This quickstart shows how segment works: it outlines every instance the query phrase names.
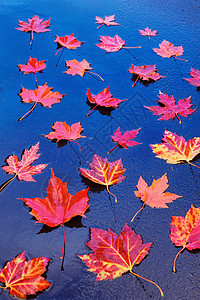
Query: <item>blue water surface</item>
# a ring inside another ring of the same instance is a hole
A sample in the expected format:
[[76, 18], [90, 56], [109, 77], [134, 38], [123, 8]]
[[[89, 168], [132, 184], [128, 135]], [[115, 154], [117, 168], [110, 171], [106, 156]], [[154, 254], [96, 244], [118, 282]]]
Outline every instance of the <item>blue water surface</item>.
[[[43, 256], [51, 258], [46, 277], [52, 284], [50, 288], [37, 296], [37, 299], [74, 299], [78, 300], [131, 299], [137, 300], [161, 298], [159, 291], [154, 285], [127, 273], [117, 279], [95, 282], [96, 274], [89, 272], [77, 255], [86, 254], [90, 252], [85, 243], [89, 240], [90, 227], [106, 229], [110, 228], [119, 234], [126, 221], [143, 239], [144, 243], [154, 242], [147, 257], [133, 270], [140, 275], [156, 282], [162, 289], [167, 300], [200, 299], [199, 276], [199, 251], [184, 251], [177, 260], [177, 273], [172, 272], [173, 260], [179, 249], [169, 239], [171, 216], [184, 216], [191, 206], [199, 207], [200, 194], [199, 190], [200, 176], [199, 170], [186, 164], [171, 165], [155, 157], [149, 145], [161, 142], [165, 128], [182, 136], [187, 140], [200, 135], [199, 124], [199, 90], [182, 79], [189, 77], [190, 68], [200, 69], [200, 29], [199, 25], [200, 1], [127, 0], [76, 0], [72, 1], [66, 0], [28, 0], [2, 0], [0, 6], [1, 65], [0, 72], [0, 134], [1, 140], [0, 163], [2, 167], [8, 155], [14, 154], [20, 156], [23, 150], [39, 142], [41, 156], [36, 163], [48, 163], [42, 174], [34, 175], [36, 182], [26, 182], [15, 179], [0, 194], [0, 267], [20, 253], [25, 250], [28, 259]], [[68, 183], [69, 192], [73, 194], [87, 187], [78, 170], [79, 166], [87, 168], [95, 153], [105, 158], [107, 153], [114, 145], [110, 137], [119, 126], [122, 131], [141, 128], [136, 140], [142, 144], [128, 149], [118, 148], [109, 155], [109, 160], [113, 161], [121, 158], [126, 171], [126, 180], [109, 188], [118, 198], [117, 204], [105, 189], [93, 184], [89, 190], [90, 206], [85, 218], [77, 218], [65, 224], [66, 238], [65, 257], [62, 270], [60, 256], [62, 245], [62, 227], [50, 229], [35, 221], [19, 197], [45, 197], [51, 168], [59, 178]], [[66, 95], [59, 104], [54, 104], [51, 109], [37, 105], [36, 109], [25, 119], [20, 122], [16, 121], [30, 109], [31, 105], [20, 102], [19, 94], [22, 86], [27, 89], [35, 89], [34, 75], [23, 75], [18, 69], [17, 64], [26, 64], [30, 56], [46, 61], [47, 69], [37, 75], [39, 85], [46, 83], [56, 91]], [[156, 209], [146, 206], [140, 215], [131, 224], [130, 219], [141, 207], [142, 203], [134, 194], [140, 174], [149, 184], [167, 172], [170, 186], [168, 191], [183, 196], [169, 205], [169, 209]], [[157, 117], [143, 106], [155, 105], [158, 98], [159, 90], [179, 100], [190, 96], [196, 112], [187, 118], [181, 117], [182, 125], [177, 119], [166, 121], [157, 121]], [[70, 125], [80, 121], [84, 129], [83, 134], [86, 138], [80, 140], [81, 153], [76, 144], [59, 147], [41, 135], [50, 133], [52, 124], [57, 121], [65, 121]], [[87, 87], [95, 95], [109, 85], [114, 97], [128, 100], [120, 104], [116, 110], [97, 109], [87, 118], [90, 107], [87, 102]], [[139, 82], [132, 88], [131, 75], [128, 71], [132, 64], [136, 65], [157, 64], [158, 73], [166, 77], [148, 85]], [[35, 15], [46, 20], [51, 18], [50, 27], [51, 31], [34, 35], [32, 49], [30, 49], [30, 33], [18, 32], [18, 20], [25, 21]], [[142, 46], [142, 49], [130, 49], [130, 54], [123, 49], [114, 53], [107, 53], [95, 46], [100, 36], [113, 36], [117, 34], [126, 42], [126, 46]], [[83, 77], [64, 74], [66, 70], [65, 60], [87, 60], [95, 72], [104, 78], [104, 83], [88, 74]], [[183, 56], [188, 62], [159, 56], [153, 51], [164, 39], [184, 48]], [[57, 67], [56, 66], [59, 54], [55, 56], [56, 50], [55, 35], [62, 36], [72, 34], [85, 44], [76, 50], [64, 50]], [[95, 16], [114, 15], [120, 26], [102, 26], [98, 31]], [[138, 30], [147, 27], [158, 30], [158, 35], [149, 39], [140, 35]], [[12, 177], [0, 169], [0, 185]], [[0, 297], [4, 299], [12, 298], [7, 291], [3, 291]]]

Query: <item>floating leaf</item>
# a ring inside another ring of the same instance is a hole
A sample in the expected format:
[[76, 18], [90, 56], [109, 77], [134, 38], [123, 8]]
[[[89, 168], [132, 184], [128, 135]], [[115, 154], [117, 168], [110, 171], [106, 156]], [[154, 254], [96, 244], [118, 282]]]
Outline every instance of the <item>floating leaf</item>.
[[164, 296], [162, 291], [160, 287], [155, 283], [133, 272], [132, 270], [134, 266], [141, 263], [148, 253], [152, 243], [143, 244], [141, 236], [136, 234], [127, 224], [125, 224], [119, 236], [109, 228], [106, 231], [102, 229], [91, 228], [91, 239], [85, 244], [94, 252], [89, 254], [83, 255], [78, 255], [82, 260], [89, 268], [88, 271], [96, 273], [97, 275], [96, 281], [104, 280], [109, 279], [113, 279], [120, 276], [125, 273], [129, 272], [135, 276], [143, 279], [154, 284], [159, 290], [162, 296]]
[[48, 87], [46, 83], [42, 86], [38, 86], [37, 89], [33, 90], [26, 89], [22, 87], [22, 90], [20, 94], [18, 95], [21, 97], [21, 101], [24, 102], [29, 103], [33, 103], [34, 101], [34, 104], [30, 110], [22, 117], [18, 119], [18, 121], [22, 121], [24, 118], [26, 116], [32, 112], [38, 103], [40, 103], [42, 106], [51, 108], [51, 105], [57, 103], [59, 103], [61, 98], [65, 96], [66, 95], [63, 95], [58, 92], [54, 92], [50, 91], [54, 88], [51, 87]]
[[72, 217], [79, 215], [85, 217], [84, 213], [89, 208], [88, 201], [89, 201], [88, 194], [88, 189], [82, 190], [76, 193], [74, 196], [68, 193], [67, 183], [63, 183], [61, 179], [57, 178], [54, 174], [53, 170], [51, 170], [51, 178], [49, 181], [49, 185], [47, 188], [47, 195], [44, 199], [38, 198], [18, 198], [25, 202], [32, 210], [30, 213], [32, 215], [38, 220], [36, 223], [42, 223], [50, 227], [56, 227], [62, 224], [63, 232], [63, 245], [60, 258], [62, 259], [65, 245], [65, 236], [64, 223], [68, 222]]
[[131, 86], [133, 87], [135, 86], [139, 78], [140, 79], [144, 81], [149, 81], [149, 79], [156, 81], [161, 78], [166, 77], [164, 76], [163, 76], [158, 73], [157, 72], [156, 64], [154, 65], [148, 65], [136, 66], [132, 64], [131, 68], [128, 70], [131, 74], [135, 75], [139, 75], [138, 76], [135, 81], [133, 85]]
[[164, 39], [160, 45], [159, 43], [159, 47], [161, 48], [154, 48], [153, 50], [159, 55], [163, 57], [168, 58], [173, 57], [181, 60], [185, 60], [186, 59], [181, 59], [177, 57], [182, 55], [184, 51], [182, 46], [175, 47], [171, 42], [165, 40]]
[[25, 300], [27, 295], [34, 295], [38, 292], [40, 292], [48, 288], [52, 284], [43, 278], [45, 277], [40, 276], [46, 271], [46, 267], [51, 259], [44, 257], [34, 258], [26, 262], [25, 251], [19, 255], [15, 257], [12, 261], [8, 261], [5, 266], [4, 269], [0, 269], [0, 282], [4, 283], [6, 287], [0, 287], [4, 289], [8, 289], [11, 295]]
[[102, 26], [104, 25], [108, 26], [113, 25], [111, 26], [119, 25], [121, 25], [115, 22], [113, 22], [115, 19], [115, 15], [110, 15], [112, 16], [105, 16], [105, 18], [104, 19], [100, 17], [96, 16], [96, 23], [98, 24], [102, 24], [96, 28], [98, 29]]
[[115, 35], [113, 38], [107, 35], [108, 36], [100, 36], [100, 39], [101, 43], [95, 45], [98, 47], [104, 50], [106, 50], [106, 52], [114, 52], [118, 51], [123, 48], [125, 49], [132, 48], [141, 48], [141, 46], [133, 47], [125, 47], [125, 41], [121, 39], [118, 35]]
[[106, 88], [102, 91], [96, 95], [91, 94], [91, 93], [88, 88], [88, 90], [86, 94], [88, 98], [88, 99], [92, 104], [96, 104], [95, 105], [90, 111], [87, 115], [88, 117], [90, 113], [90, 112], [94, 110], [97, 106], [112, 107], [118, 107], [119, 103], [123, 102], [124, 101], [128, 99], [121, 100], [116, 98], [113, 98], [112, 94], [109, 91], [109, 86]]
[[104, 159], [96, 154], [94, 154], [93, 161], [89, 165], [91, 170], [79, 167], [79, 172], [80, 170], [81, 175], [98, 184], [106, 186], [107, 192], [114, 196], [115, 200], [116, 203], [118, 201], [117, 200], [116, 196], [109, 191], [109, 186], [112, 185], [122, 182], [126, 177], [122, 175], [125, 173], [126, 169], [123, 169], [123, 167], [122, 160], [120, 159], [116, 161], [114, 161], [110, 163], [108, 159], [106, 158]]
[[188, 78], [188, 79], [186, 78], [182, 78], [187, 81], [192, 85], [198, 87], [200, 87], [200, 70], [199, 70], [192, 68], [191, 69], [190, 74], [192, 77], [193, 78]]
[[165, 173], [162, 177], [156, 180], [154, 178], [153, 182], [150, 187], [148, 185], [144, 179], [140, 176], [137, 186], [138, 191], [134, 191], [136, 197], [141, 199], [144, 202], [142, 207], [134, 216], [131, 221], [132, 222], [135, 218], [138, 213], [144, 208], [145, 204], [153, 208], [167, 208], [169, 207], [165, 204], [167, 203], [171, 203], [175, 200], [183, 196], [181, 196], [174, 194], [168, 192], [164, 193], [166, 189], [168, 189], [169, 185], [168, 184], [168, 179], [166, 175]]
[[151, 145], [150, 146], [155, 154], [157, 154], [156, 157], [163, 159], [165, 159], [167, 163], [174, 164], [181, 163], [185, 161], [189, 164], [194, 166], [200, 168], [200, 167], [190, 162], [192, 160], [200, 153], [200, 137], [196, 137], [192, 139], [188, 139], [187, 143], [183, 136], [179, 136], [175, 133], [173, 133], [167, 130], [165, 130], [164, 137], [161, 144], [157, 144]]
[[81, 151], [81, 149], [79, 144], [80, 143], [73, 141], [81, 138], [85, 138], [86, 137], [79, 134], [83, 131], [83, 129], [80, 122], [72, 124], [71, 126], [67, 125], [66, 122], [55, 122], [51, 129], [55, 130], [46, 135], [42, 135], [44, 136], [51, 140], [57, 139], [57, 142], [61, 140], [65, 140], [76, 143], [79, 145], [79, 151]]
[[118, 146], [120, 146], [126, 149], [128, 149], [128, 147], [132, 147], [139, 144], [142, 144], [132, 140], [137, 136], [137, 135], [139, 131], [142, 128], [140, 128], [136, 130], [127, 131], [122, 135], [120, 128], [120, 127], [115, 131], [114, 136], [111, 136], [112, 140], [117, 143], [114, 148], [110, 150], [110, 151], [106, 153], [109, 154]]
[[10, 182], [16, 177], [20, 180], [29, 181], [35, 181], [35, 179], [31, 176], [40, 173], [47, 165], [48, 164], [43, 164], [32, 166], [30, 165], [37, 159], [38, 159], [41, 154], [37, 153], [39, 149], [39, 142], [33, 146], [31, 146], [29, 150], [25, 149], [20, 162], [18, 156], [14, 155], [10, 155], [6, 160], [7, 165], [9, 166], [3, 166], [2, 169], [9, 174], [15, 174], [11, 179], [1, 186], [0, 191], [2, 191], [7, 185]]
[[155, 106], [145, 107], [149, 109], [150, 111], [154, 112], [154, 115], [163, 115], [157, 120], [165, 120], [174, 119], [176, 115], [181, 125], [181, 121], [178, 115], [179, 114], [184, 117], [188, 117], [187, 116], [192, 114], [196, 109], [191, 109], [192, 105], [191, 100], [191, 96], [187, 98], [180, 99], [176, 105], [174, 96], [169, 97], [167, 94], [163, 94], [162, 92], [159, 92], [159, 98], [158, 103], [159, 101], [160, 106]]
[[147, 36], [148, 36], [149, 40], [150, 38], [150, 36], [156, 36], [158, 31], [157, 30], [153, 30], [153, 31], [147, 27], [143, 30], [139, 30], [140, 34], [140, 35]]
[[23, 64], [18, 65], [19, 70], [23, 72], [23, 74], [26, 74], [33, 73], [35, 77], [35, 80], [37, 83], [36, 72], [40, 72], [44, 69], [46, 68], [46, 63], [45, 65], [46, 60], [42, 61], [37, 61], [37, 58], [31, 58], [30, 56], [28, 63], [27, 61], [26, 65], [21, 65]]
[[172, 220], [170, 225], [171, 227], [171, 234], [169, 235], [172, 242], [173, 243], [178, 247], [182, 247], [178, 253], [177, 254], [174, 261], [173, 267], [173, 271], [176, 272], [175, 265], [177, 258], [181, 252], [185, 250], [186, 249], [190, 251], [196, 249], [200, 249], [200, 207], [196, 208], [192, 205], [188, 212], [186, 214], [185, 218], [181, 216], [172, 216]]
[[30, 44], [32, 44], [33, 38], [33, 32], [39, 33], [42, 32], [50, 31], [50, 29], [45, 28], [48, 27], [50, 23], [51, 18], [45, 21], [42, 20], [44, 19], [38, 19], [40, 18], [36, 15], [31, 19], [27, 19], [28, 21], [28, 23], [23, 21], [18, 20], [19, 24], [17, 24], [21, 27], [15, 29], [26, 32], [31, 32], [31, 37]]
[[61, 48], [59, 48], [55, 55], [57, 55], [57, 54], [60, 50], [65, 48], [70, 49], [76, 50], [77, 47], [81, 47], [81, 44], [85, 42], [81, 42], [76, 39], [73, 34], [69, 35], [66, 35], [62, 37], [58, 37], [60, 36], [55, 35], [56, 39], [54, 42], [58, 43], [60, 46], [61, 44]]

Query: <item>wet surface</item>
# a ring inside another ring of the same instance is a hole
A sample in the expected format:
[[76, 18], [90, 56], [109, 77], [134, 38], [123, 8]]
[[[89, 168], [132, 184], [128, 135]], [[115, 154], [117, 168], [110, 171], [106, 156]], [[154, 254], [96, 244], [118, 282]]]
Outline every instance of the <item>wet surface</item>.
[[[133, 271], [159, 284], [168, 300], [183, 299], [199, 299], [199, 251], [184, 251], [178, 258], [176, 275], [172, 271], [173, 260], [179, 249], [172, 244], [169, 238], [171, 215], [185, 215], [191, 205], [199, 207], [200, 194], [199, 190], [200, 176], [199, 170], [186, 164], [170, 165], [154, 156], [149, 145], [161, 142], [165, 128], [184, 136], [186, 140], [200, 135], [199, 125], [200, 119], [199, 110], [187, 118], [181, 118], [182, 125], [177, 120], [161, 121], [143, 106], [155, 105], [159, 90], [180, 99], [190, 97], [196, 109], [199, 105], [199, 91], [181, 78], [189, 78], [190, 67], [200, 69], [199, 47], [200, 43], [200, 30], [199, 23], [200, 1], [161, 1], [157, 0], [131, 1], [91, 1], [80, 0], [72, 1], [61, 0], [53, 1], [10, 1], [1, 1], [0, 8], [1, 63], [0, 74], [0, 104], [1, 108], [0, 127], [1, 148], [0, 161], [2, 166], [7, 156], [13, 154], [20, 156], [24, 148], [28, 148], [40, 141], [40, 157], [37, 163], [50, 163], [41, 174], [35, 175], [36, 183], [21, 181], [16, 179], [0, 193], [0, 250], [0, 267], [26, 249], [27, 258], [46, 256], [52, 259], [46, 274], [52, 286], [36, 298], [41, 299], [160, 299], [159, 290], [151, 284], [127, 274], [111, 281], [94, 282], [96, 277], [93, 273], [87, 272], [87, 268], [76, 255], [90, 253], [85, 243], [89, 240], [89, 227], [95, 227], [105, 229], [110, 228], [119, 234], [126, 221], [142, 237], [144, 242], [154, 242], [147, 257]], [[92, 184], [89, 193], [90, 207], [86, 214], [87, 218], [77, 218], [65, 224], [66, 236], [65, 258], [62, 272], [60, 256], [62, 245], [62, 230], [61, 226], [52, 230], [34, 221], [19, 197], [45, 197], [51, 168], [59, 178], [68, 183], [69, 192], [73, 194], [87, 187], [87, 182], [80, 177], [78, 166], [87, 168], [95, 152], [103, 158], [114, 145], [110, 137], [120, 125], [122, 131], [141, 128], [136, 140], [143, 144], [127, 149], [117, 148], [108, 157], [111, 161], [122, 158], [127, 178], [121, 183], [109, 188], [118, 197], [118, 203], [100, 186]], [[46, 82], [53, 90], [67, 95], [50, 109], [38, 105], [29, 117], [20, 122], [16, 121], [31, 108], [30, 104], [22, 104], [18, 95], [22, 86], [28, 89], [35, 89], [34, 75], [23, 75], [18, 70], [17, 65], [26, 63], [30, 56], [46, 62], [47, 67], [42, 73], [37, 75], [39, 86]], [[169, 192], [184, 196], [169, 205], [169, 209], [153, 209], [147, 206], [132, 224], [130, 220], [141, 205], [140, 200], [135, 197], [134, 192], [140, 175], [149, 183], [167, 173], [170, 185]], [[84, 129], [83, 134], [88, 138], [80, 140], [81, 150], [80, 154], [77, 145], [68, 143], [60, 147], [41, 135], [50, 133], [54, 121], [65, 121], [70, 125], [80, 121]], [[95, 95], [110, 84], [110, 92], [117, 98], [129, 100], [120, 104], [118, 109], [113, 110], [97, 109], [86, 119], [90, 107], [87, 103], [87, 87]], [[127, 71], [133, 65], [157, 64], [158, 72], [166, 77], [148, 85], [139, 82], [132, 88], [131, 74]], [[33, 46], [30, 50], [30, 34], [15, 30], [18, 25], [18, 19], [24, 21], [28, 18], [32, 18], [35, 14], [46, 20], [51, 17], [50, 32], [34, 34]], [[113, 37], [116, 33], [126, 41], [126, 46], [142, 46], [142, 48], [130, 50], [133, 55], [124, 50], [108, 54], [95, 46], [100, 35], [109, 35]], [[93, 70], [104, 78], [105, 82], [100, 81], [86, 73], [83, 77], [63, 74], [66, 69], [64, 61], [74, 59], [80, 60], [85, 59], [90, 63]], [[164, 38], [177, 46], [183, 45], [184, 57], [188, 62], [159, 57], [153, 50]], [[57, 67], [55, 35], [62, 36], [72, 34], [85, 43], [75, 51], [65, 49]], [[96, 29], [95, 16], [102, 16], [116, 14], [116, 21], [122, 25]], [[149, 39], [139, 35], [138, 29], [148, 27], [158, 30], [158, 35]], [[1, 184], [11, 177], [1, 169]], [[0, 298], [10, 300], [10, 296], [5, 290]], [[199, 158], [195, 163], [199, 165]]]

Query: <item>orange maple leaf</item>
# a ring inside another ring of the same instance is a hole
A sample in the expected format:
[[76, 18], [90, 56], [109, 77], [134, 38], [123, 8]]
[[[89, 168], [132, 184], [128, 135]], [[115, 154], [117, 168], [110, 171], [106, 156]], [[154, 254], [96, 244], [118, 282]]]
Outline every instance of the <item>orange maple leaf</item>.
[[152, 243], [143, 244], [141, 236], [136, 234], [127, 224], [125, 224], [119, 236], [109, 228], [106, 231], [102, 229], [91, 228], [91, 239], [85, 244], [94, 252], [89, 254], [83, 255], [78, 255], [82, 260], [89, 268], [88, 271], [96, 273], [97, 275], [96, 281], [104, 280], [109, 279], [113, 279], [120, 276], [124, 273], [129, 272], [135, 276], [143, 279], [154, 284], [159, 290], [162, 296], [164, 296], [162, 291], [160, 287], [154, 282], [143, 277], [133, 272], [132, 270], [134, 266], [141, 263], [148, 253]]
[[125, 173], [126, 169], [123, 169], [123, 167], [122, 160], [120, 159], [116, 161], [114, 161], [110, 163], [108, 159], [106, 158], [104, 159], [96, 154], [94, 154], [93, 161], [89, 165], [91, 170], [79, 167], [79, 172], [80, 170], [81, 175], [98, 184], [106, 186], [107, 192], [114, 196], [115, 200], [116, 203], [118, 201], [117, 200], [116, 196], [109, 191], [109, 186], [112, 185], [122, 182], [126, 177], [122, 175]]
[[46, 289], [52, 284], [44, 279], [41, 275], [46, 271], [46, 267], [51, 259], [44, 257], [34, 258], [26, 262], [25, 251], [19, 255], [15, 257], [12, 261], [8, 261], [5, 266], [4, 269], [0, 269], [0, 282], [4, 283], [6, 287], [0, 287], [4, 289], [8, 289], [11, 295], [19, 298], [26, 299], [26, 295], [34, 295], [38, 292]]
[[182, 247], [177, 254], [174, 260], [173, 269], [174, 272], [176, 272], [175, 265], [177, 258], [182, 251], [186, 249], [189, 250], [200, 249], [200, 207], [196, 208], [192, 205], [188, 212], [186, 214], [185, 218], [181, 216], [172, 216], [172, 220], [170, 225], [171, 227], [171, 233], [169, 236], [172, 242], [173, 243], [178, 247], [182, 246]]
[[196, 156], [200, 153], [200, 137], [195, 137], [186, 141], [183, 136], [179, 136], [175, 133], [173, 133], [167, 130], [165, 130], [164, 136], [161, 144], [157, 144], [151, 145], [150, 146], [155, 154], [157, 154], [156, 157], [166, 160], [167, 163], [172, 164], [183, 163], [181, 162], [185, 161], [189, 164], [194, 166], [198, 168], [200, 168], [200, 167], [190, 162]]
[[168, 208], [167, 204], [165, 203], [170, 203], [177, 199], [178, 198], [183, 197], [178, 195], [167, 192], [165, 194], [164, 191], [169, 187], [168, 183], [168, 179], [165, 173], [162, 177], [156, 180], [154, 178], [152, 185], [149, 187], [145, 180], [140, 176], [137, 186], [138, 191], [134, 191], [136, 197], [140, 198], [144, 202], [142, 207], [134, 216], [131, 221], [132, 222], [138, 213], [144, 208], [145, 204], [153, 208]]

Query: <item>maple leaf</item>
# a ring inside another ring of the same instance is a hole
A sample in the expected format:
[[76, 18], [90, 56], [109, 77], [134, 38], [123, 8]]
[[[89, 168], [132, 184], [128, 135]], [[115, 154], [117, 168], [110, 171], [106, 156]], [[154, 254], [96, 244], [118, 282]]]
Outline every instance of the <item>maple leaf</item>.
[[26, 65], [21, 65], [23, 64], [18, 65], [19, 70], [23, 72], [23, 74], [25, 74], [34, 73], [35, 79], [35, 80], [37, 83], [36, 72], [40, 72], [44, 69], [46, 68], [46, 63], [45, 65], [46, 60], [41, 61], [37, 61], [37, 58], [31, 58], [30, 56], [28, 63], [27, 61]]
[[30, 103], [34, 102], [34, 104], [30, 110], [22, 117], [18, 119], [18, 121], [22, 121], [26, 115], [30, 114], [35, 108], [38, 102], [39, 103], [42, 105], [42, 106], [51, 108], [51, 105], [57, 103], [59, 103], [61, 98], [65, 96], [66, 95], [63, 95], [58, 92], [54, 92], [50, 91], [54, 88], [46, 86], [48, 85], [47, 84], [46, 82], [43, 86], [39, 86], [34, 90], [32, 90], [26, 89], [22, 87], [22, 90], [20, 94], [18, 95], [21, 97], [21, 101], [23, 102]]
[[60, 50], [65, 48], [70, 49], [76, 50], [77, 47], [80, 47], [83, 42], [77, 41], [79, 40], [75, 38], [73, 34], [69, 35], [66, 35], [62, 37], [60, 37], [56, 35], [55, 34], [56, 40], [53, 42], [55, 42], [62, 46], [63, 47], [59, 48], [55, 55], [57, 55], [57, 54]]
[[175, 104], [176, 100], [175, 100], [174, 96], [169, 97], [167, 94], [163, 94], [163, 93], [159, 91], [159, 98], [158, 102], [162, 105], [160, 106], [149, 106], [151, 107], [144, 106], [147, 108], [151, 111], [154, 112], [154, 115], [163, 115], [157, 120], [165, 120], [174, 119], [175, 115], [178, 119], [181, 125], [181, 121], [178, 115], [179, 114], [184, 117], [188, 117], [187, 116], [192, 114], [196, 109], [191, 109], [192, 104], [190, 98], [191, 100], [191, 96], [178, 101], [177, 105]]
[[110, 15], [112, 16], [105, 16], [105, 19], [104, 19], [100, 17], [96, 16], [96, 24], [102, 24], [96, 28], [98, 29], [102, 26], [104, 25], [108, 26], [113, 25], [111, 26], [119, 25], [121, 25], [115, 22], [113, 22], [115, 19], [115, 15]]
[[114, 148], [110, 150], [110, 151], [106, 153], [109, 154], [118, 146], [120, 146], [126, 149], [128, 149], [128, 147], [132, 147], [139, 144], [142, 144], [132, 140], [133, 139], [137, 136], [138, 133], [141, 128], [140, 128], [136, 130], [127, 131], [122, 135], [120, 128], [120, 127], [115, 131], [114, 136], [111, 136], [112, 140], [117, 143]]
[[160, 45], [159, 43], [159, 47], [161, 48], [154, 48], [153, 50], [159, 55], [163, 57], [168, 58], [173, 57], [178, 59], [187, 61], [187, 60], [176, 57], [182, 55], [184, 51], [182, 46], [175, 47], [171, 42], [165, 40], [164, 39]]
[[200, 70], [195, 69], [191, 67], [190, 76], [191, 74], [192, 78], [188, 78], [188, 79], [186, 78], [182, 78], [187, 81], [192, 85], [195, 86], [200, 87]]
[[179, 136], [175, 133], [173, 133], [167, 130], [165, 130], [164, 136], [161, 144], [157, 144], [151, 145], [150, 146], [155, 154], [157, 154], [156, 157], [163, 159], [165, 159], [167, 163], [174, 164], [181, 163], [185, 161], [189, 164], [194, 166], [200, 168], [200, 167], [190, 162], [190, 161], [194, 159], [194, 157], [200, 153], [200, 137], [194, 137], [193, 139], [189, 139], [186, 143], [186, 141], [183, 136]]
[[56, 227], [62, 224], [63, 232], [63, 245], [60, 258], [62, 259], [65, 245], [65, 236], [64, 223], [68, 222], [71, 218], [79, 215], [85, 217], [84, 213], [89, 208], [88, 200], [89, 202], [88, 193], [88, 188], [77, 192], [74, 196], [68, 193], [67, 184], [60, 179], [55, 176], [53, 171], [51, 168], [51, 177], [49, 181], [49, 185], [47, 188], [47, 196], [43, 199], [37, 197], [35, 198], [18, 198], [24, 201], [26, 205], [27, 205], [32, 209], [30, 213], [32, 215], [37, 219], [36, 223], [42, 223], [50, 227]]
[[113, 98], [112, 94], [109, 91], [109, 86], [106, 88], [102, 90], [104, 91], [102, 91], [96, 95], [91, 94], [91, 93], [88, 88], [88, 90], [86, 94], [88, 98], [88, 99], [92, 104], [96, 104], [95, 105], [86, 116], [89, 116], [90, 112], [94, 110], [97, 106], [112, 107], [118, 107], [119, 103], [123, 102], [124, 101], [128, 99], [121, 100], [116, 98]]
[[62, 73], [65, 73], [73, 75], [71, 76], [78, 75], [82, 76], [86, 73], [85, 72], [93, 74], [97, 76], [103, 81], [105, 80], [99, 75], [93, 72], [89, 71], [89, 70], [93, 69], [90, 67], [90, 63], [88, 63], [85, 59], [80, 62], [75, 59], [73, 60], [65, 61], [66, 63], [66, 67], [68, 67], [68, 70]]
[[158, 31], [157, 30], [153, 30], [153, 31], [147, 27], [143, 30], [139, 30], [140, 34], [140, 35], [147, 36], [148, 36], [149, 40], [150, 38], [150, 36], [156, 36]]
[[157, 287], [163, 297], [163, 292], [157, 284], [133, 272], [132, 270], [134, 266], [141, 263], [148, 253], [152, 243], [147, 243], [143, 244], [141, 236], [136, 234], [127, 224], [125, 224], [119, 236], [109, 228], [106, 231], [102, 229], [91, 228], [91, 239], [85, 244], [94, 252], [89, 254], [77, 256], [89, 267], [88, 271], [96, 273], [97, 275], [96, 281], [99, 281], [109, 279], [113, 279], [120, 276], [124, 273], [129, 272], [135, 276], [141, 278], [150, 282], [157, 286]]
[[61, 140], [65, 140], [76, 143], [79, 145], [79, 151], [81, 151], [81, 149], [79, 144], [80, 143], [73, 141], [81, 138], [85, 138], [85, 136], [80, 135], [81, 131], [83, 131], [83, 129], [80, 122], [72, 124], [71, 126], [67, 125], [66, 122], [58, 122], [58, 121], [53, 124], [52, 128], [54, 131], [46, 135], [42, 135], [44, 136], [51, 140], [57, 139], [56, 143], [57, 142]]
[[118, 201], [117, 200], [116, 196], [109, 191], [109, 186], [112, 185], [122, 182], [126, 177], [122, 175], [125, 173], [126, 169], [123, 169], [123, 167], [122, 160], [120, 159], [116, 161], [114, 161], [110, 163], [108, 159], [106, 158], [104, 159], [96, 154], [94, 154], [93, 161], [89, 165], [91, 170], [79, 167], [79, 172], [80, 170], [81, 175], [98, 184], [106, 186], [107, 192], [114, 196], [115, 200], [116, 203]]
[[168, 192], [164, 193], [165, 190], [169, 187], [168, 183], [168, 179], [166, 175], [165, 173], [162, 177], [156, 180], [154, 179], [152, 184], [149, 187], [148, 185], [144, 179], [140, 176], [137, 186], [138, 191], [134, 191], [136, 197], [141, 199], [144, 202], [142, 207], [134, 216], [131, 221], [132, 223], [138, 213], [145, 207], [145, 204], [153, 208], [167, 208], [169, 207], [165, 204], [167, 203], [171, 203], [175, 200], [183, 196], [181, 196]]
[[9, 166], [3, 166], [2, 169], [9, 174], [15, 174], [11, 179], [1, 186], [0, 191], [2, 191], [7, 185], [10, 182], [16, 177], [21, 181], [21, 180], [28, 181], [35, 181], [35, 179], [31, 176], [33, 175], [41, 173], [41, 172], [47, 165], [48, 164], [43, 164], [32, 166], [30, 165], [37, 159], [38, 159], [41, 154], [37, 153], [39, 149], [39, 142], [33, 146], [31, 146], [29, 150], [25, 149], [20, 162], [18, 156], [14, 155], [10, 155], [6, 160], [7, 165]]
[[34, 258], [26, 262], [25, 251], [23, 251], [20, 255], [16, 256], [12, 261], [8, 261], [5, 266], [4, 269], [0, 269], [0, 282], [4, 283], [6, 287], [0, 287], [4, 289], [9, 289], [10, 294], [15, 297], [26, 299], [26, 295], [34, 295], [38, 292], [46, 289], [52, 284], [43, 278], [45, 277], [40, 276], [46, 271], [46, 267], [51, 259], [44, 257]]
[[50, 29], [45, 28], [48, 27], [50, 23], [51, 18], [45, 21], [42, 20], [44, 19], [39, 19], [39, 18], [36, 14], [32, 19], [28, 19], [27, 18], [28, 22], [26, 22], [18, 20], [19, 24], [17, 24], [21, 27], [15, 29], [26, 32], [31, 32], [31, 35], [30, 44], [32, 44], [33, 38], [33, 32], [39, 33], [42, 32], [50, 31]]
[[172, 242], [173, 243], [178, 247], [182, 247], [180, 251], [177, 254], [174, 261], [173, 267], [173, 271], [176, 272], [175, 265], [177, 258], [182, 251], [186, 249], [190, 251], [196, 249], [200, 249], [200, 208], [195, 208], [192, 204], [189, 210], [186, 214], [185, 218], [181, 216], [172, 216], [172, 220], [170, 225], [171, 227], [171, 233], [169, 236]]
[[163, 76], [158, 73], [157, 72], [156, 64], [154, 65], [148, 65], [136, 66], [132, 64], [131, 68], [128, 70], [131, 74], [135, 75], [139, 75], [138, 76], [135, 81], [133, 85], [131, 86], [133, 87], [135, 86], [139, 78], [140, 79], [144, 81], [149, 81], [149, 79], [156, 81], [161, 78], [166, 77], [164, 76]]
[[116, 34], [113, 38], [107, 35], [108, 36], [100, 36], [100, 39], [99, 39], [101, 43], [95, 45], [98, 47], [104, 50], [106, 50], [106, 52], [114, 52], [118, 51], [123, 48], [125, 49], [132, 48], [141, 48], [141, 46], [133, 47], [125, 47], [125, 41], [121, 39], [122, 38], [117, 35]]

